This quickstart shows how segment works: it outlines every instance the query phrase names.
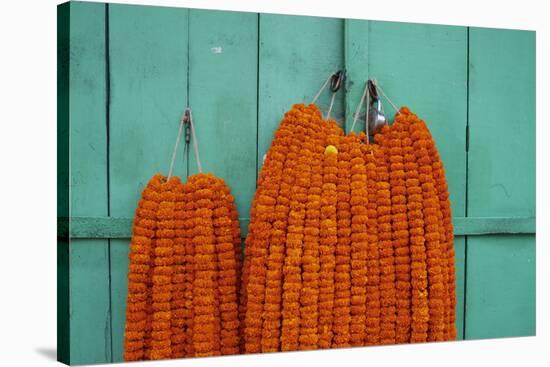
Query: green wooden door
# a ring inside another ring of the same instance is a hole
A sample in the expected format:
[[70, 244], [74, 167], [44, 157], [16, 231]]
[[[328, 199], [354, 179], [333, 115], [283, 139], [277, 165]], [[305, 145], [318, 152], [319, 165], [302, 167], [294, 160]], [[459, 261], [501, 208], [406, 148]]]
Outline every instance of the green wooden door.
[[[332, 114], [349, 132], [353, 112], [367, 78], [375, 77], [395, 103], [409, 106], [429, 123], [445, 165], [450, 188], [456, 236], [457, 288], [457, 325], [460, 339], [528, 335], [535, 334], [535, 202], [534, 33], [460, 27], [158, 7], [71, 2], [58, 7], [59, 46], [58, 201], [59, 359], [70, 364], [116, 362], [122, 359], [129, 238], [133, 213], [143, 186], [154, 172], [166, 173], [181, 114], [187, 105], [192, 106], [203, 168], [227, 180], [236, 197], [244, 235], [248, 224], [249, 209], [262, 159], [284, 112], [295, 102], [310, 102], [328, 74], [345, 67], [349, 74], [347, 90], [337, 96]], [[198, 171], [193, 154], [180, 147], [174, 172], [183, 177]], [[317, 101], [326, 111], [329, 103], [328, 92]], [[393, 114], [391, 105], [385, 104], [386, 113]]]

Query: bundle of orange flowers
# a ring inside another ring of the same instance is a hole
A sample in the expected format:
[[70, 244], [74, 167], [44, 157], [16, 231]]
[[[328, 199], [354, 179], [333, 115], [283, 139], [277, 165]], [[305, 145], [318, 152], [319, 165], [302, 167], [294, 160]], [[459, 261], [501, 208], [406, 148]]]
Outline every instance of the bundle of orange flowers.
[[224, 181], [210, 174], [192, 175], [184, 185], [178, 177], [173, 177], [168, 180], [157, 173], [149, 182], [143, 193], [135, 214], [129, 257], [128, 289], [124, 349], [124, 357], [126, 361], [234, 354], [239, 353], [241, 344], [238, 302], [239, 282], [241, 262], [240, 231], [234, 199]]
[[344, 134], [334, 120], [324, 120], [317, 106], [298, 104], [285, 114], [265, 159], [252, 205], [242, 278], [239, 313], [242, 324], [242, 352], [248, 353], [446, 340], [455, 339], [455, 279], [453, 233], [449, 196], [442, 162], [426, 124], [405, 106], [399, 111], [392, 126], [386, 126], [376, 135], [374, 144], [368, 144], [365, 134]]

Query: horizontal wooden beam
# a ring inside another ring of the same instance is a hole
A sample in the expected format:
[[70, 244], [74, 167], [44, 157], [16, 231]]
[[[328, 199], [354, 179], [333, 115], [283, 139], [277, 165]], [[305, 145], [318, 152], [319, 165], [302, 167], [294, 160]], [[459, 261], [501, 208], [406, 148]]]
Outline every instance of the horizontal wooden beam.
[[[73, 217], [71, 218], [63, 217], [58, 219], [58, 237], [65, 238], [131, 238], [132, 218], [102, 217]], [[468, 235], [511, 234], [532, 234], [536, 232], [536, 221], [534, 217], [455, 217], [453, 220], [455, 236]], [[241, 232], [244, 238], [246, 235], [249, 222], [249, 218], [240, 218]]]

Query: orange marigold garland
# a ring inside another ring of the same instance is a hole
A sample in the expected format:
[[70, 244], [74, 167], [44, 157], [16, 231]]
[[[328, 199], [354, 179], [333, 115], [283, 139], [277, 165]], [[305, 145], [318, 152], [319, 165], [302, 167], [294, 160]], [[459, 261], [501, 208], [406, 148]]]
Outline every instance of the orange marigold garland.
[[144, 190], [135, 215], [132, 240], [130, 245], [128, 279], [128, 291], [126, 309], [126, 316], [124, 350], [124, 360], [129, 361], [144, 359], [147, 316], [147, 289], [149, 285], [149, 275], [153, 246], [153, 239], [156, 227], [156, 212], [160, 198], [157, 190], [160, 183], [160, 176], [154, 176]]
[[124, 360], [162, 359], [208, 355], [234, 354], [239, 352], [238, 285], [238, 270], [240, 254], [237, 248], [240, 237], [234, 201], [223, 181], [211, 175], [199, 174], [190, 177], [186, 184], [182, 184], [179, 178], [173, 176], [167, 183], [165, 178], [159, 175], [153, 177], [144, 191], [136, 212], [129, 257], [128, 292]]
[[160, 193], [161, 199], [157, 211], [157, 222], [156, 239], [154, 249], [155, 258], [152, 274], [152, 287], [151, 291], [152, 299], [151, 346], [150, 359], [154, 360], [170, 358], [172, 353], [171, 346], [171, 315], [172, 286], [174, 243], [174, 227], [175, 197], [174, 188], [178, 181], [174, 177], [172, 180], [161, 185], [161, 189]]
[[279, 351], [281, 340], [283, 285], [283, 267], [285, 255], [287, 226], [289, 210], [289, 198], [292, 185], [294, 181], [294, 168], [297, 161], [286, 158], [286, 152], [288, 148], [294, 141], [292, 137], [293, 133], [290, 129], [297, 123], [300, 112], [299, 106], [295, 106], [291, 111], [287, 113], [274, 141], [261, 172], [261, 177], [265, 179], [264, 190], [255, 201], [257, 210], [263, 209], [272, 225], [270, 231], [268, 262], [266, 274], [265, 302], [263, 306], [263, 318], [261, 340], [261, 351], [268, 352]]
[[423, 192], [423, 208], [426, 251], [427, 258], [428, 286], [429, 327], [428, 340], [444, 340], [444, 313], [445, 315], [444, 301], [446, 286], [443, 281], [441, 261], [442, 257], [441, 250], [438, 213], [439, 209], [439, 201], [433, 179], [431, 162], [427, 148], [429, 143], [427, 138], [421, 126], [416, 132], [411, 135], [418, 163], [419, 178]]
[[302, 288], [301, 269], [301, 261], [304, 231], [305, 209], [303, 201], [307, 200], [307, 188], [310, 174], [306, 158], [309, 152], [304, 152], [304, 146], [305, 132], [309, 116], [305, 111], [300, 113], [296, 122], [296, 128], [292, 137], [293, 141], [289, 147], [288, 159], [297, 162], [294, 172], [295, 179], [290, 191], [290, 197], [286, 243], [285, 261], [283, 267], [282, 327], [281, 332], [281, 351], [297, 350], [299, 344], [300, 322], [300, 292]]
[[[367, 274], [366, 297], [366, 345], [373, 345], [379, 343], [380, 331], [380, 293], [379, 289], [380, 281], [380, 269], [378, 244], [377, 203], [378, 193], [377, 189], [378, 175], [376, 167], [376, 155], [373, 151], [379, 147], [373, 145], [363, 144], [361, 147], [362, 153], [365, 158], [367, 171], [367, 190], [368, 194], [367, 213], [368, 217], [367, 228], [367, 232], [369, 236], [367, 252]], [[366, 139], [365, 133], [361, 133], [361, 140]]]
[[401, 122], [396, 118], [390, 133], [390, 154], [389, 158], [390, 162], [389, 168], [390, 172], [390, 183], [392, 198], [392, 239], [394, 247], [395, 260], [397, 310], [396, 335], [396, 343], [403, 343], [408, 342], [410, 335], [410, 324], [411, 320], [410, 309], [410, 262], [409, 237], [407, 213], [407, 204], [405, 180], [403, 138], [407, 135]]
[[343, 139], [338, 148], [338, 175], [337, 192], [338, 196], [337, 207], [337, 220], [338, 240], [335, 251], [335, 259], [336, 263], [335, 272], [334, 318], [334, 324], [333, 328], [334, 332], [333, 347], [337, 348], [342, 347], [348, 347], [350, 340], [350, 327], [351, 317], [350, 313], [351, 287], [351, 250], [350, 246], [351, 240], [351, 210], [350, 205], [351, 191], [350, 186], [351, 176], [350, 151], [349, 153], [350, 144], [347, 143], [347, 139]]
[[351, 190], [351, 196], [350, 201], [352, 218], [351, 219], [351, 308], [350, 341], [351, 345], [356, 346], [363, 345], [366, 338], [366, 296], [367, 274], [367, 253], [370, 237], [367, 230], [368, 219], [368, 212], [367, 208], [368, 202], [367, 181], [367, 177], [365, 161], [359, 146], [352, 148], [350, 153], [351, 159], [351, 182], [350, 186]]
[[[337, 163], [337, 153], [327, 149], [324, 154], [323, 161], [323, 180], [321, 202], [320, 235], [319, 244], [320, 269], [319, 280], [319, 313], [318, 326], [319, 342], [318, 346], [321, 348], [330, 348], [332, 344], [333, 330], [334, 282], [335, 258], [335, 247], [337, 243], [337, 231], [336, 214], [337, 192], [336, 187], [338, 170]], [[332, 134], [327, 136], [326, 145], [337, 145], [338, 141], [338, 136]]]
[[185, 186], [179, 185], [175, 191], [174, 233], [175, 234], [173, 250], [174, 250], [172, 284], [172, 293], [171, 310], [172, 314], [171, 321], [171, 346], [173, 358], [184, 358], [186, 354], [185, 348], [186, 344], [185, 326], [189, 317], [186, 305], [185, 293], [186, 271], [186, 246], [189, 239], [185, 226], [186, 213], [185, 206]]
[[443, 230], [445, 243], [442, 249], [443, 255], [443, 261], [447, 263], [446, 271], [447, 295], [445, 298], [447, 305], [447, 325], [445, 333], [445, 340], [452, 340], [456, 339], [456, 328], [455, 324], [456, 318], [456, 279], [455, 262], [454, 239], [451, 208], [447, 181], [445, 175], [443, 164], [430, 133], [426, 126], [426, 131], [430, 139], [428, 146], [428, 150], [432, 159], [432, 163], [434, 178], [437, 186], [437, 190], [439, 197]]
[[381, 273], [380, 278], [381, 313], [380, 340], [380, 344], [390, 344], [395, 343], [396, 303], [394, 253], [392, 239], [392, 219], [391, 210], [392, 204], [388, 168], [388, 149], [390, 140], [387, 136], [390, 130], [389, 126], [384, 126], [383, 131], [375, 136], [375, 142], [380, 145], [383, 149], [379, 149], [377, 164], [378, 179], [377, 186], [378, 194], [377, 201], [379, 250], [380, 262], [380, 269]]
[[317, 127], [322, 123], [320, 114], [314, 111], [313, 116], [313, 124], [318, 125], [309, 127], [308, 133], [314, 138], [308, 144], [306, 148], [311, 154], [310, 160], [311, 168], [309, 189], [307, 192], [307, 197], [306, 216], [304, 226], [304, 233], [302, 265], [303, 272], [302, 273], [303, 282], [300, 297], [301, 308], [300, 309], [301, 320], [300, 327], [300, 339], [299, 337], [300, 349], [317, 349], [318, 341], [319, 291], [319, 273], [320, 269], [319, 254], [319, 232], [322, 186], [322, 159], [324, 152], [321, 142], [323, 138]]
[[217, 300], [217, 286], [218, 268], [214, 230], [212, 221], [214, 204], [213, 203], [213, 193], [206, 178], [198, 177], [193, 183], [197, 188], [194, 193], [194, 199], [197, 204], [195, 211], [196, 219], [195, 233], [192, 241], [195, 249], [195, 275], [193, 289], [194, 322], [193, 329], [193, 345], [196, 356], [208, 356], [220, 354], [219, 350], [220, 344], [220, 328], [219, 311], [216, 306]]
[[220, 179], [213, 178], [212, 188], [215, 188], [213, 202], [214, 200], [213, 220], [214, 230], [216, 238], [216, 245], [219, 275], [218, 281], [219, 301], [220, 317], [221, 321], [220, 344], [220, 351], [222, 355], [235, 354], [239, 353], [239, 328], [237, 294], [237, 259], [235, 251], [234, 226], [231, 217], [232, 212], [229, 207], [234, 205], [233, 198], [229, 193], [224, 190], [226, 184]]

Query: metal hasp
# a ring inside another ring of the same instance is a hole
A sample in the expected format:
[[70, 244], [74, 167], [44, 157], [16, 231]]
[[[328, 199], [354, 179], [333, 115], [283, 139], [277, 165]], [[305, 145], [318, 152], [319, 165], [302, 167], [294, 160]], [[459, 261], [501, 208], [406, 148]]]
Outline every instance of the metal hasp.
[[376, 85], [370, 78], [367, 82], [368, 84], [368, 89], [369, 101], [368, 106], [367, 119], [365, 129], [370, 136], [374, 136], [384, 125], [388, 124], [387, 118], [384, 113], [383, 107]]

